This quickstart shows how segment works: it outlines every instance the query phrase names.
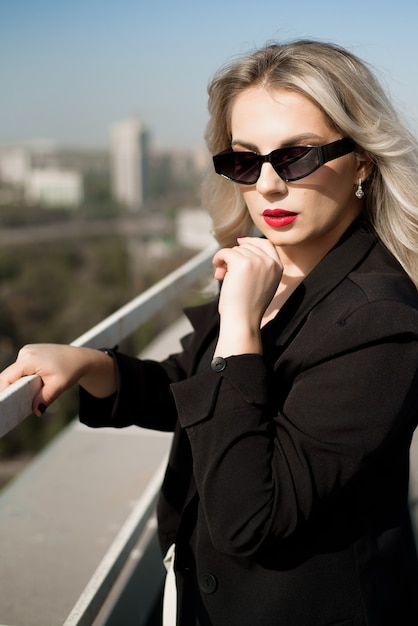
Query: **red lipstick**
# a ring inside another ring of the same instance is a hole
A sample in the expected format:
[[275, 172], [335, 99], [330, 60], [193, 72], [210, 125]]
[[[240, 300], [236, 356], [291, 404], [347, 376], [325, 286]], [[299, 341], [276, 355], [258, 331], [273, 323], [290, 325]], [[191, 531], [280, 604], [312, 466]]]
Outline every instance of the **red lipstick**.
[[280, 209], [266, 209], [263, 213], [263, 217], [266, 223], [270, 226], [278, 228], [286, 226], [290, 224], [297, 218], [298, 214], [296, 213]]

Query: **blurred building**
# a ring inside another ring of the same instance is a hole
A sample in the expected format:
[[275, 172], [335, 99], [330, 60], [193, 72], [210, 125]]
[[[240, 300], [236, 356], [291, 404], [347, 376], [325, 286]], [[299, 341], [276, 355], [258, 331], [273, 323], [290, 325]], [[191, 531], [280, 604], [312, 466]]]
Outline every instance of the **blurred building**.
[[178, 211], [176, 219], [176, 234], [178, 242], [183, 246], [191, 250], [199, 251], [215, 242], [212, 232], [212, 222], [208, 213], [205, 209], [196, 207], [197, 208], [184, 208]]
[[24, 181], [31, 168], [31, 157], [28, 149], [21, 146], [8, 146], [0, 149], [0, 180], [13, 185], [21, 185]]
[[137, 118], [131, 118], [115, 123], [110, 130], [111, 175], [112, 189], [114, 199], [132, 210], [139, 210], [143, 205], [147, 195], [146, 185], [148, 160], [148, 133], [142, 121]]
[[25, 182], [25, 199], [28, 204], [36, 204], [53, 207], [64, 207], [68, 208], [80, 206], [83, 200], [83, 183], [81, 174], [75, 171], [69, 171], [48, 168], [44, 169], [33, 169], [27, 175]]
[[82, 203], [84, 196], [84, 183], [81, 168], [74, 163], [69, 164], [65, 162], [66, 153], [59, 150], [54, 144], [44, 141], [36, 141], [12, 145], [0, 146], [0, 203], [12, 202], [14, 197], [20, 199], [30, 205], [42, 205], [50, 207], [77, 207]]

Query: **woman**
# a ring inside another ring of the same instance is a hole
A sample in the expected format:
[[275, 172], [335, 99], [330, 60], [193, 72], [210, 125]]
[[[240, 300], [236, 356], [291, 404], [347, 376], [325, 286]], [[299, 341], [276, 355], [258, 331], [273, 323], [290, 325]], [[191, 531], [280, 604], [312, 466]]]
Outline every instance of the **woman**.
[[352, 54], [334, 45], [299, 40], [285, 45], [270, 45], [220, 70], [209, 86], [208, 146], [214, 157], [215, 172], [208, 174], [204, 195], [221, 249], [214, 255], [215, 276], [221, 283], [219, 299], [187, 312], [196, 330], [183, 340], [183, 352], [161, 363], [145, 362], [116, 352], [50, 345], [26, 347], [0, 378], [1, 388], [25, 374], [38, 373], [45, 384], [34, 400], [34, 410], [40, 415], [64, 388], [80, 383], [80, 419], [93, 427], [136, 425], [175, 432], [158, 508], [160, 538], [163, 552], [175, 550], [175, 577], [177, 588], [177, 625], [393, 626], [418, 624], [418, 565], [408, 509], [408, 466], [410, 441], [418, 419], [417, 394], [418, 331], [417, 192], [418, 148], [367, 67]]

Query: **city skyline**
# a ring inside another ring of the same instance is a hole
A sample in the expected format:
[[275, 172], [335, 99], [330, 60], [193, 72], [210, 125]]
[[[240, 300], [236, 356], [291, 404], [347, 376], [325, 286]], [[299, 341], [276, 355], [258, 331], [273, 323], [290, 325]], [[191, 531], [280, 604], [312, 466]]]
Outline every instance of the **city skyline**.
[[4, 31], [0, 40], [0, 73], [3, 88], [0, 103], [0, 144], [45, 139], [66, 145], [104, 148], [109, 146], [109, 128], [118, 119], [138, 117], [144, 121], [156, 146], [170, 148], [191, 148], [202, 144], [207, 115], [206, 109], [207, 83], [218, 67], [235, 57], [271, 40], [284, 41], [295, 38], [323, 39], [341, 44], [371, 64], [415, 133], [418, 126], [418, 88], [414, 78], [418, 46], [415, 30], [418, 14], [418, 6], [404, 2], [393, 3], [374, 0], [366, 4], [356, 1], [335, 7], [335, 2], [325, 1], [314, 3], [301, 0], [291, 8], [284, 2], [267, 0], [255, 9], [254, 4], [246, 0], [196, 6], [191, 0], [181, 0], [177, 3], [160, 0], [143, 7], [139, 2], [124, 0], [117, 2], [93, 0], [62, 5], [51, 0], [21, 0], [11, 3], [0, 0], [0, 18]]

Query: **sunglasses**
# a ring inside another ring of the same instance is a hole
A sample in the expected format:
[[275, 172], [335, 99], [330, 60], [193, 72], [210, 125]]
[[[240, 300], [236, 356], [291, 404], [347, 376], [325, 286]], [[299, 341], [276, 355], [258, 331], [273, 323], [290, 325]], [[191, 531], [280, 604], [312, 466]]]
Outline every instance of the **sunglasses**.
[[343, 138], [322, 146], [295, 146], [277, 149], [266, 155], [260, 155], [253, 152], [235, 151], [229, 149], [213, 156], [213, 160], [216, 173], [234, 182], [246, 185], [255, 184], [259, 177], [263, 163], [269, 162], [277, 174], [286, 182], [299, 180], [311, 174], [327, 162], [353, 152], [355, 145], [353, 141], [347, 138]]

